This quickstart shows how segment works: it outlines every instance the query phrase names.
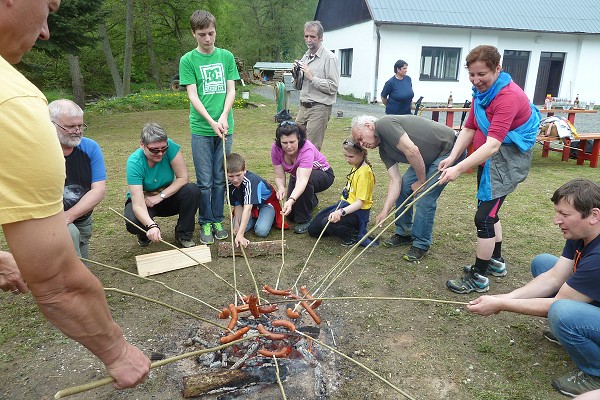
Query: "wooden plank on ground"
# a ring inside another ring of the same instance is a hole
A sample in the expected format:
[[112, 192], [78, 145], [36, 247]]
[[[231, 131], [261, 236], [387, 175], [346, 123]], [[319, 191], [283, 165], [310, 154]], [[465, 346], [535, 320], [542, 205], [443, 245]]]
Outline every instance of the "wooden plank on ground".
[[[281, 239], [276, 241], [270, 241], [250, 242], [244, 250], [247, 257], [254, 257], [264, 255], [277, 255], [282, 253]], [[232, 246], [231, 242], [220, 242], [218, 246], [218, 257], [232, 257]], [[242, 256], [242, 251], [238, 246], [235, 250], [235, 256]], [[284, 242], [284, 246], [286, 246], [285, 241]]]
[[139, 275], [144, 277], [193, 266], [199, 263], [207, 263], [211, 261], [211, 256], [210, 249], [205, 245], [200, 245], [185, 249], [180, 249], [195, 259], [189, 257], [177, 250], [170, 250], [140, 255], [136, 256], [136, 261]]

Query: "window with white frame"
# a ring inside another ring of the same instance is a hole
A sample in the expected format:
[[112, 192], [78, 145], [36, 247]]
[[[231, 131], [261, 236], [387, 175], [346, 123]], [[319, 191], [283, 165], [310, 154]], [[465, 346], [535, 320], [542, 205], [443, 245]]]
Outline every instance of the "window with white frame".
[[460, 48], [438, 47], [422, 47], [420, 70], [420, 75], [419, 80], [424, 81], [457, 81], [460, 64]]
[[346, 77], [350, 77], [352, 73], [352, 65], [353, 53], [353, 49], [340, 49], [340, 75]]

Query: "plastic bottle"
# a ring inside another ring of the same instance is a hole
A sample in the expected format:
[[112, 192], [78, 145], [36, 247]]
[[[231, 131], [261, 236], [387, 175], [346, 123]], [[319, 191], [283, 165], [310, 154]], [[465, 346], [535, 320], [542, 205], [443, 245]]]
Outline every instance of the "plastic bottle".
[[450, 94], [448, 98], [447, 106], [448, 108], [452, 108], [453, 106], [453, 99], [452, 92], [450, 92]]
[[552, 109], [552, 98], [551, 94], [547, 94], [546, 99], [545, 97], [545, 101], [544, 108], [547, 109]]

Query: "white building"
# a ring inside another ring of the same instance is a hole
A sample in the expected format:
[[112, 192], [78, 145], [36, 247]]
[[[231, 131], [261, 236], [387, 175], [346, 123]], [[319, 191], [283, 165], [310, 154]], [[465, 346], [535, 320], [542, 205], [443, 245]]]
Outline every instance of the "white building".
[[448, 0], [319, 0], [315, 16], [325, 27], [324, 46], [335, 52], [340, 62], [341, 75], [339, 93], [380, 102], [380, 93], [385, 83], [393, 74], [393, 65], [400, 58], [408, 63], [408, 74], [412, 80], [415, 97], [424, 96], [423, 102], [446, 102], [451, 91], [456, 105], [471, 97], [471, 86], [465, 66], [465, 57], [472, 48], [484, 44], [496, 46], [502, 56], [502, 66], [524, 90], [535, 104], [543, 104], [546, 94], [573, 100], [578, 93], [580, 101], [593, 101], [600, 104], [600, 80], [598, 71], [600, 60], [600, 0], [580, 0], [570, 3], [560, 0]]

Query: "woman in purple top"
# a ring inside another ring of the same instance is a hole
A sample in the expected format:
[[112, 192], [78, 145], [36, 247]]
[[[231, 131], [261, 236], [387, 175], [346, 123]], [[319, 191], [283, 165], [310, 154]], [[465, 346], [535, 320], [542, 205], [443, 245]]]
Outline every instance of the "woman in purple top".
[[285, 199], [286, 193], [285, 185], [286, 179], [285, 173], [290, 174], [287, 192], [287, 199], [283, 205], [282, 210], [289, 220], [297, 223], [294, 233], [306, 233], [312, 219], [312, 210], [319, 203], [316, 194], [327, 189], [334, 183], [334, 172], [324, 156], [306, 137], [306, 132], [303, 127], [292, 121], [284, 121], [277, 127], [275, 140], [271, 149], [271, 157], [275, 175], [275, 180], [277, 189], [276, 193], [279, 200]]

